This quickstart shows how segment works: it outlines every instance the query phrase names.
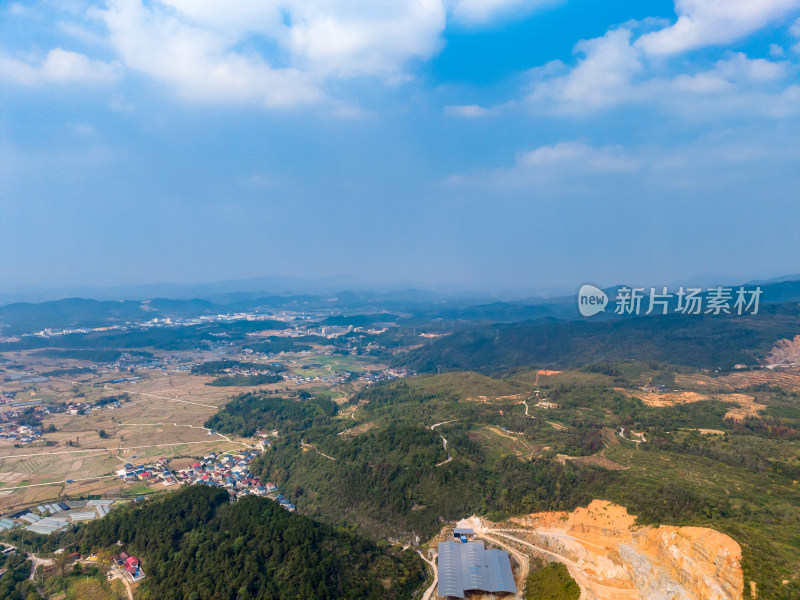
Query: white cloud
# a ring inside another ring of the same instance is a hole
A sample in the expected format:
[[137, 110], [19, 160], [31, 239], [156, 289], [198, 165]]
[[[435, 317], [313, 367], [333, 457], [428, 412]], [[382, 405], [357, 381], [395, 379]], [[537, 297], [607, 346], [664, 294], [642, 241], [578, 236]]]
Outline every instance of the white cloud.
[[633, 78], [644, 70], [639, 51], [630, 44], [632, 32], [625, 28], [608, 31], [603, 37], [579, 42], [574, 49], [582, 55], [575, 67], [564, 74], [552, 63], [543, 70], [544, 77], [534, 85], [533, 91], [527, 99], [532, 105], [545, 106], [555, 113], [580, 113], [609, 107], [635, 100], [638, 93], [632, 84]]
[[[798, 18], [792, 25], [790, 28], [790, 33], [796, 38], [800, 39], [800, 18]], [[796, 53], [800, 54], [800, 41], [791, 47], [792, 51]]]
[[[526, 199], [534, 198], [548, 201], [571, 196], [582, 203], [599, 190], [614, 189], [621, 193], [634, 187], [649, 192], [639, 199], [644, 201], [653, 191], [671, 189], [682, 191], [706, 189], [702, 181], [716, 188], [720, 182], [747, 172], [762, 172], [763, 168], [796, 170], [800, 155], [797, 151], [795, 141], [790, 132], [735, 127], [717, 130], [686, 141], [669, 140], [666, 144], [593, 145], [579, 141], [564, 141], [518, 153], [509, 166], [452, 174], [439, 182], [444, 189], [458, 189], [459, 193], [478, 189], [508, 192], [523, 191]], [[621, 183], [608, 188], [608, 178]]]
[[409, 59], [426, 59], [436, 54], [442, 46], [441, 35], [446, 25], [446, 13], [440, 0], [355, 0], [343, 1], [321, 0], [307, 0], [291, 4], [289, 10], [292, 22], [289, 33], [289, 46], [296, 60], [311, 71], [341, 76], [385, 74], [398, 75]]
[[[382, 76], [389, 80], [401, 79], [409, 60], [428, 58], [439, 52], [446, 16], [441, 0], [388, 0], [378, 3], [368, 0], [269, 0], [262, 2], [235, 0], [223, 4], [212, 0], [154, 0], [146, 4], [139, 0], [109, 0], [106, 8], [89, 11], [104, 24], [108, 30], [109, 42], [125, 65], [167, 85], [183, 98], [194, 101], [286, 107], [320, 102], [325, 96], [322, 90], [330, 79], [355, 76]], [[336, 112], [349, 115], [354, 111], [340, 106]]]
[[[183, 26], [214, 35], [232, 53], [237, 45], [247, 46], [248, 38], [255, 36], [276, 49], [270, 60], [288, 64], [318, 77], [365, 75], [399, 75], [409, 60], [430, 58], [442, 48], [441, 36], [446, 24], [446, 13], [441, 0], [336, 0], [266, 0], [259, 2], [248, 0], [233, 0], [223, 3], [213, 0], [158, 0], [147, 11], [162, 18], [170, 17]], [[235, 52], [242, 55], [242, 50], [238, 47]]]
[[[528, 72], [530, 87], [523, 103], [537, 113], [579, 116], [628, 105], [659, 107], [692, 118], [714, 118], [733, 114], [777, 117], [800, 112], [800, 108], [793, 105], [797, 87], [789, 78], [799, 70], [796, 62], [751, 58], [741, 53], [732, 53], [711, 68], [684, 57], [680, 61], [657, 55], [672, 54], [707, 45], [732, 41], [787, 16], [795, 9], [800, 10], [800, 0], [676, 0], [677, 23], [670, 25], [660, 20], [631, 21], [608, 31], [603, 36], [578, 42], [573, 49], [578, 59], [572, 67], [555, 60]], [[789, 29], [800, 37], [800, 19]], [[772, 47], [772, 57], [781, 56], [781, 47]], [[642, 29], [658, 29], [637, 36]], [[795, 49], [800, 51], [800, 42]]]
[[49, 52], [42, 66], [42, 73], [45, 79], [53, 81], [107, 82], [115, 78], [114, 66], [101, 61], [93, 60], [81, 54], [57, 48]]
[[450, 11], [456, 20], [470, 25], [484, 24], [501, 17], [523, 13], [527, 13], [542, 8], [559, 4], [562, 0], [451, 0], [450, 5]]
[[508, 190], [532, 189], [547, 190], [557, 195], [567, 189], [591, 189], [596, 181], [610, 177], [630, 179], [638, 176], [648, 165], [643, 159], [620, 146], [592, 146], [578, 141], [565, 141], [550, 145], [541, 146], [532, 150], [518, 153], [511, 166], [488, 169], [480, 169], [464, 174], [451, 174], [439, 183], [445, 188], [474, 189], [478, 187]]
[[[375, 77], [391, 83], [408, 79], [414, 62], [429, 59], [441, 50], [448, 19], [477, 26], [565, 0], [301, 0], [105, 0], [100, 7], [87, 10], [81, 1], [59, 2], [55, 26], [85, 46], [114, 51], [120, 60], [109, 64], [58, 47], [38, 62], [0, 54], [0, 76], [27, 84], [43, 81], [107, 81], [119, 75], [122, 66], [155, 80], [181, 98], [197, 102], [285, 107], [324, 103], [334, 114], [363, 116], [363, 111], [328, 96], [342, 78]], [[680, 76], [670, 72], [667, 61], [654, 59], [655, 54], [671, 53], [735, 38], [786, 16], [800, 0], [675, 0], [678, 20], [674, 25], [653, 19], [627, 23], [596, 38], [575, 45], [576, 63], [572, 68], [557, 60], [529, 72], [531, 91], [526, 100], [535, 110], [563, 114], [579, 114], [645, 101], [677, 106], [675, 99], [658, 98], [659, 93], [700, 94], [736, 92], [759, 81], [772, 85], [788, 72], [785, 65], [769, 61], [755, 61], [742, 56], [736, 65], [719, 65], [707, 73], [684, 62]], [[480, 118], [498, 110], [478, 105], [455, 104], [445, 107], [445, 114], [465, 118]], [[800, 19], [790, 30], [800, 37]], [[659, 28], [637, 38], [636, 31]]]
[[620, 172], [634, 170], [639, 167], [640, 161], [626, 154], [622, 147], [618, 146], [592, 147], [579, 142], [562, 142], [555, 145], [543, 146], [531, 151], [519, 154], [517, 158], [517, 164], [522, 167], [537, 168], [569, 167], [571, 169], [596, 172]]
[[780, 80], [788, 76], [787, 62], [774, 62], [764, 59], [750, 59], [743, 53], [735, 53], [732, 57], [718, 62], [715, 67], [715, 71], [728, 80], [734, 82], [740, 81], [757, 82], [767, 82]]
[[55, 48], [49, 51], [45, 58], [37, 64], [13, 58], [0, 54], [0, 77], [24, 85], [35, 85], [48, 82], [59, 83], [85, 83], [92, 84], [107, 83], [114, 80], [118, 74], [118, 65], [91, 59], [84, 55], [59, 48]]
[[255, 53], [241, 54], [231, 50], [224, 36], [186, 23], [161, 8], [148, 9], [138, 0], [110, 0], [107, 9], [96, 13], [108, 27], [111, 43], [126, 66], [156, 79], [170, 87], [182, 97], [192, 101], [237, 104], [251, 103], [271, 107], [284, 107], [314, 102], [320, 99], [321, 93], [307, 75], [295, 69], [274, 69]]
[[671, 93], [682, 91], [698, 94], [711, 94], [719, 92], [730, 94], [737, 91], [737, 83], [739, 93], [750, 84], [764, 84], [781, 80], [788, 76], [787, 63], [772, 62], [764, 59], [750, 59], [742, 53], [736, 53], [729, 58], [718, 61], [713, 69], [697, 73], [693, 75], [683, 74], [677, 76], [668, 81], [660, 81], [655, 87]]
[[293, 65], [320, 75], [349, 76], [353, 75], [398, 74], [409, 59], [430, 57], [441, 49], [441, 34], [445, 26], [446, 14], [441, 0], [385, 0], [378, 2], [371, 0], [265, 0], [258, 2], [251, 0], [233, 0], [223, 3], [213, 0], [160, 0], [163, 5], [169, 6], [175, 16], [192, 25], [224, 35], [230, 43], [239, 42], [251, 34], [262, 36], [281, 49]]
[[451, 105], [445, 107], [445, 115], [466, 118], [478, 118], [486, 116], [492, 113], [489, 109], [476, 105]]
[[271, 0], [227, 0], [223, 2], [216, 0], [160, 0], [162, 4], [171, 8], [175, 14], [197, 26], [224, 34], [234, 41], [249, 33], [256, 33], [272, 37], [279, 37], [285, 34], [286, 27], [283, 21], [283, 2]]
[[724, 44], [737, 40], [787, 16], [793, 11], [800, 9], [800, 0], [674, 0], [678, 19], [674, 24], [663, 29], [643, 35], [636, 44], [649, 54], [656, 55], [674, 54], [706, 46]]
[[719, 119], [733, 116], [751, 118], [757, 117], [778, 118], [800, 114], [800, 104], [797, 100], [800, 87], [792, 82], [791, 75], [796, 69], [787, 62], [774, 62], [764, 59], [751, 59], [741, 53], [737, 53], [717, 62], [712, 69], [666, 78], [654, 78], [643, 85], [651, 102], [690, 119]]
[[531, 71], [531, 90], [524, 102], [534, 111], [554, 114], [583, 115], [626, 105], [643, 105], [663, 108], [690, 118], [714, 118], [733, 114], [771, 116], [779, 116], [800, 111], [800, 107], [792, 107], [795, 86], [789, 83], [791, 74], [797, 71], [797, 66], [785, 61], [779, 62], [758, 58], [750, 58], [742, 53], [735, 53], [717, 62], [712, 69], [703, 69], [684, 61], [681, 65], [682, 73], [674, 74], [674, 68], [668, 63], [653, 60], [637, 45], [630, 25], [609, 31], [602, 37], [580, 42], [575, 46], [579, 57], [572, 69], [559, 62], [549, 63], [543, 67]]

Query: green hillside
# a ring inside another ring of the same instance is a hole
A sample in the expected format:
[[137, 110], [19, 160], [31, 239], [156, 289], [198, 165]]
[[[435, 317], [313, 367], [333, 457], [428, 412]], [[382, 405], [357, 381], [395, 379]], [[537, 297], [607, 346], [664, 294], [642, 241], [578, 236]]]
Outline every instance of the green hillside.
[[139, 506], [117, 509], [105, 518], [51, 539], [28, 533], [28, 548], [42, 542], [48, 547], [61, 543], [70, 543], [84, 554], [105, 549], [114, 553], [125, 550], [139, 558], [146, 575], [137, 592], [139, 600], [212, 600], [227, 598], [242, 600], [349, 599], [353, 600], [409, 598], [424, 585], [426, 577], [425, 565], [415, 553], [381, 545], [315, 522], [304, 516], [289, 513], [272, 500], [251, 495], [231, 505], [226, 491], [202, 486], [191, 486]]
[[542, 321], [494, 325], [471, 328], [451, 335], [397, 357], [395, 362], [421, 372], [434, 372], [438, 370], [466, 370], [489, 373], [530, 365], [565, 367], [586, 364], [598, 361], [650, 360], [709, 369], [729, 369], [738, 364], [754, 365], [777, 340], [800, 334], [799, 312], [796, 303], [764, 306], [759, 314], [742, 316], [673, 315], [598, 321], [547, 322]]
[[[625, 505], [643, 523], [708, 526], [729, 534], [743, 546], [745, 577], [756, 581], [765, 598], [793, 598], [800, 573], [800, 486], [800, 442], [799, 395], [772, 390], [750, 392], [768, 409], [739, 423], [725, 417], [732, 403], [715, 395], [703, 401], [669, 407], [649, 407], [635, 397], [636, 386], [653, 379], [669, 380], [674, 372], [668, 368], [629, 363], [609, 367], [609, 373], [570, 371], [536, 387], [528, 371], [498, 379], [467, 373], [452, 373], [373, 386], [352, 399], [360, 405], [352, 419], [331, 415], [312, 421], [295, 420], [254, 467], [254, 471], [279, 485], [304, 514], [332, 523], [342, 523], [375, 539], [389, 535], [410, 541], [428, 539], [443, 523], [478, 513], [493, 519], [543, 510], [571, 510], [597, 497]], [[647, 442], [638, 445], [618, 435], [621, 428], [644, 433]], [[251, 403], [272, 401], [251, 394]], [[555, 408], [537, 407], [539, 400], [554, 404]], [[719, 433], [701, 435], [695, 429], [705, 428]], [[781, 579], [794, 580], [794, 586], [780, 586]]]

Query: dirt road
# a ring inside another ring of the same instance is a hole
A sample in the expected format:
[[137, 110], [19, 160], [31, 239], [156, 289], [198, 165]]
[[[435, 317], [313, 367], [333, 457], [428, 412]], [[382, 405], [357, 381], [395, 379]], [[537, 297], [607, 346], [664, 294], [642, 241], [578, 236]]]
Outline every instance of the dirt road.
[[431, 600], [431, 598], [436, 598], [433, 595], [435, 589], [438, 584], [438, 571], [436, 563], [437, 555], [435, 552], [432, 560], [425, 557], [421, 551], [417, 549], [417, 552], [423, 560], [431, 566], [434, 575], [432, 583], [422, 596], [421, 600]]

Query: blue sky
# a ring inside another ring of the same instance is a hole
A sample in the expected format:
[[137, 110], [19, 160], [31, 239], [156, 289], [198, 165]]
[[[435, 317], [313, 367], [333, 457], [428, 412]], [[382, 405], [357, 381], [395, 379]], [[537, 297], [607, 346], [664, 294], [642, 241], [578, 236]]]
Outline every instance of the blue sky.
[[308, 277], [350, 276], [364, 281], [462, 285], [470, 288], [533, 290], [577, 286], [584, 281], [662, 285], [702, 278], [750, 279], [800, 271], [800, 0], [687, 0], [638, 2], [617, 0], [267, 0], [111, 0], [97, 3], [48, 0], [0, 4], [0, 279], [6, 288], [209, 281], [275, 274]]

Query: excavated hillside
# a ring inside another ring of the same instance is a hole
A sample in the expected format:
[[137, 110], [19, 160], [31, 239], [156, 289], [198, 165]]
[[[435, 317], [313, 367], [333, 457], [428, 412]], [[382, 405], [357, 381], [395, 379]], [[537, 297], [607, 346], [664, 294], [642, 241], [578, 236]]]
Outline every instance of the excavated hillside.
[[595, 500], [588, 506], [569, 513], [561, 512], [538, 513], [512, 519], [505, 524], [493, 524], [473, 518], [469, 520], [479, 536], [512, 550], [563, 562], [582, 589], [581, 600], [740, 600], [743, 596], [743, 574], [741, 566], [741, 550], [737, 542], [728, 536], [711, 529], [698, 527], [652, 526], [636, 526], [636, 516], [629, 515], [626, 509], [606, 501]]

